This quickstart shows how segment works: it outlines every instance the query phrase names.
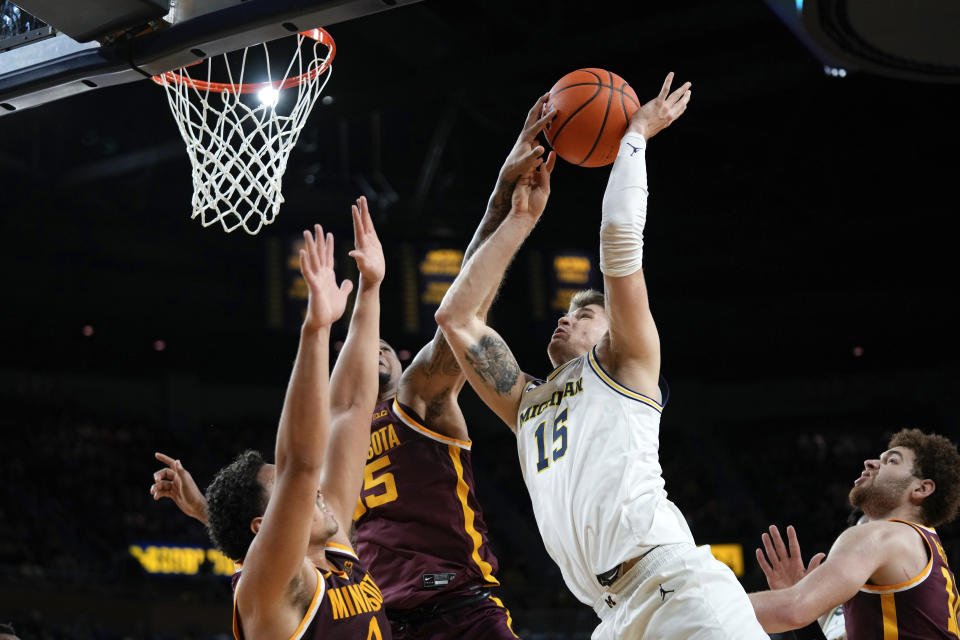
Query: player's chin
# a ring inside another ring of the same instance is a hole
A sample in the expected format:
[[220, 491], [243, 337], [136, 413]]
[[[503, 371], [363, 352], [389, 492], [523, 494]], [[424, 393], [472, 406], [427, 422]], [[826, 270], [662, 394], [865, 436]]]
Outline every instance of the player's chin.
[[547, 352], [550, 359], [554, 366], [561, 364], [567, 360], [566, 355], [568, 348], [562, 335], [552, 337], [547, 347]]
[[861, 507], [865, 500], [867, 493], [861, 483], [852, 487], [848, 494], [848, 500], [853, 507], [857, 508]]
[[329, 538], [336, 534], [339, 530], [339, 525], [335, 518], [331, 516], [327, 516], [325, 519], [325, 538]]

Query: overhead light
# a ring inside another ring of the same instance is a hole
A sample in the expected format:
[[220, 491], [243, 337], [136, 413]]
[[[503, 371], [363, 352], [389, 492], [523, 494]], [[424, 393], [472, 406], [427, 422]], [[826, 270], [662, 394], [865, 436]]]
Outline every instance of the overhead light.
[[279, 90], [269, 86], [262, 89], [258, 92], [258, 97], [262, 105], [266, 107], [272, 108], [276, 106], [279, 100]]

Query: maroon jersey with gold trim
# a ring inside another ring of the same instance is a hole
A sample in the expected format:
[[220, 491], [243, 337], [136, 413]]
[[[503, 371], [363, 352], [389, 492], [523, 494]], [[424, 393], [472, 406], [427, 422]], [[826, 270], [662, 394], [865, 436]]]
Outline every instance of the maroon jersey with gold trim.
[[910, 525], [925, 540], [929, 558], [927, 565], [921, 573], [910, 580], [894, 585], [884, 586], [864, 585], [856, 595], [843, 605], [844, 617], [848, 640], [913, 640], [960, 639], [958, 624], [958, 608], [960, 601], [954, 576], [948, 564], [946, 555], [935, 529], [900, 520], [891, 520]]
[[[335, 567], [332, 571], [324, 572], [317, 568], [318, 579], [317, 587], [307, 612], [290, 640], [355, 640], [359, 639], [392, 640], [390, 624], [386, 617], [382, 594], [376, 584], [350, 549], [330, 542], [326, 549], [327, 560]], [[245, 640], [236, 603], [236, 594], [242, 571], [237, 571], [232, 578], [234, 593], [233, 628], [235, 640]]]
[[500, 585], [494, 575], [499, 565], [489, 546], [486, 526], [475, 494], [469, 442], [446, 437], [428, 428], [412, 410], [393, 399], [378, 404], [374, 412], [363, 489], [355, 514], [357, 552], [380, 582], [387, 609], [411, 609], [431, 600], [466, 594], [479, 588]]

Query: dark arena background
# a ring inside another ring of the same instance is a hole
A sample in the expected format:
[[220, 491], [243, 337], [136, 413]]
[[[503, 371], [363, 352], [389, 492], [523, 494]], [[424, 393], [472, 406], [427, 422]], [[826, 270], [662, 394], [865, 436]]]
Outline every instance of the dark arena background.
[[[956, 329], [960, 74], [958, 44], [931, 45], [932, 31], [960, 33], [958, 13], [934, 2], [921, 2], [912, 17], [855, 34], [867, 22], [826, 15], [828, 4], [855, 16], [868, 2], [817, 3], [820, 21], [797, 22], [803, 2], [677, 0], [665, 3], [424, 1], [328, 26], [338, 46], [333, 75], [290, 158], [279, 218], [256, 237], [190, 221], [191, 170], [162, 89], [148, 80], [98, 89], [0, 117], [0, 622], [12, 622], [21, 638], [227, 638], [231, 636], [229, 571], [199, 525], [148, 494], [157, 450], [179, 457], [202, 487], [238, 451], [252, 446], [270, 454], [305, 303], [292, 259], [299, 231], [318, 221], [337, 236], [341, 272], [351, 277], [349, 204], [367, 194], [387, 257], [381, 332], [407, 362], [436, 329], [432, 320], [530, 105], [568, 70], [605, 67], [627, 79], [643, 102], [655, 96], [668, 70], [693, 83], [693, 100], [684, 116], [647, 146], [650, 199], [643, 260], [671, 398], [662, 419], [660, 454], [668, 493], [686, 515], [698, 543], [715, 545], [749, 591], [767, 588], [753, 553], [768, 524], [796, 525], [805, 555], [825, 550], [847, 524], [847, 494], [867, 458], [876, 457], [899, 428], [916, 427], [960, 440], [960, 344]], [[478, 493], [501, 565], [499, 594], [511, 610], [518, 636], [531, 640], [588, 638], [597, 618], [570, 595], [542, 545], [519, 470], [513, 436], [467, 387], [461, 398], [471, 431]], [[600, 206], [608, 171], [557, 163], [548, 210], [511, 268], [490, 317], [528, 373], [544, 376], [550, 368], [544, 347], [572, 289], [602, 282], [597, 265]], [[960, 566], [960, 529], [954, 524], [939, 529], [954, 566]], [[936, 15], [924, 25], [922, 8]]]

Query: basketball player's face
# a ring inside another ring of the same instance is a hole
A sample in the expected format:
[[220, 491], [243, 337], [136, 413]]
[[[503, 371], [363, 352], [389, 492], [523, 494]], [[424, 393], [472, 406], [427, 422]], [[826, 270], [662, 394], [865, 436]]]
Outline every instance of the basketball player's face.
[[913, 475], [915, 455], [911, 449], [903, 447], [896, 447], [883, 453], [879, 458], [866, 460], [862, 474], [854, 481], [854, 485], [849, 494], [849, 498], [852, 505], [863, 510], [865, 514], [872, 518], [880, 517], [908, 501], [910, 492], [920, 480]]
[[548, 355], [554, 367], [586, 353], [599, 342], [608, 328], [608, 321], [603, 307], [595, 304], [591, 304], [570, 311], [559, 319], [557, 327], [548, 346]]
[[[323, 494], [318, 489], [315, 500], [315, 506], [311, 528], [311, 542], [322, 542], [327, 540], [338, 531], [339, 526], [333, 513], [326, 504]], [[265, 464], [261, 470], [258, 478], [266, 491], [268, 504], [274, 489], [276, 474], [276, 466], [272, 464]]]
[[323, 494], [318, 490], [315, 502], [316, 506], [311, 534], [311, 539], [326, 541], [339, 530], [339, 525], [333, 513], [326, 504]]
[[378, 368], [379, 380], [379, 386], [381, 394], [394, 392], [402, 371], [402, 366], [399, 359], [394, 350], [386, 341], [380, 340]]

